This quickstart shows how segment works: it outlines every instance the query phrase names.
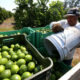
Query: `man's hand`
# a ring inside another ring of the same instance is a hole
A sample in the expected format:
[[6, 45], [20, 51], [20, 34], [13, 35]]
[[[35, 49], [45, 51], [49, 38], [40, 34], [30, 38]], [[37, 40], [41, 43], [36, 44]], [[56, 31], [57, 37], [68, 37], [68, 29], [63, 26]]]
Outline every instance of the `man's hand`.
[[59, 32], [63, 31], [64, 30], [61, 26], [60, 24], [54, 24], [52, 28], [52, 31], [56, 33]]

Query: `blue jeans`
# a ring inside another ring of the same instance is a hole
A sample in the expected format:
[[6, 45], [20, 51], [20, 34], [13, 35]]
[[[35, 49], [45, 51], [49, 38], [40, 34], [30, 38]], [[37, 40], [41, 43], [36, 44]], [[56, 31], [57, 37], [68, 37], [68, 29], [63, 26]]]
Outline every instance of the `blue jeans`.
[[64, 60], [61, 62], [65, 62], [63, 63], [70, 66], [72, 62], [73, 59], [69, 59], [71, 60]]

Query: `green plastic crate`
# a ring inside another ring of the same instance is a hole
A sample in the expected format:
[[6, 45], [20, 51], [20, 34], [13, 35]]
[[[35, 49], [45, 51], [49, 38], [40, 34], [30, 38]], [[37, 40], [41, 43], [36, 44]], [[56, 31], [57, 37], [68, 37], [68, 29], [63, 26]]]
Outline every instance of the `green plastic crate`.
[[62, 62], [55, 62], [54, 60], [54, 65], [52, 69], [51, 75], [49, 80], [57, 80], [67, 72], [73, 67], [67, 65]]
[[35, 31], [33, 30], [29, 27], [24, 27], [24, 28], [17, 30], [10, 31], [0, 32], [0, 35], [4, 35], [11, 36], [15, 35], [24, 34], [29, 41], [34, 45], [35, 45]]
[[0, 38], [0, 46], [5, 45], [9, 46], [9, 45], [18, 43], [22, 45], [26, 46], [27, 50], [29, 50], [31, 54], [38, 62], [38, 64], [41, 64], [44, 68], [44, 69], [36, 73], [30, 77], [24, 80], [48, 80], [50, 76], [51, 72], [51, 68], [53, 67], [53, 63], [52, 59], [48, 57], [46, 58], [44, 58], [32, 44], [26, 39], [24, 35], [16, 35], [18, 36], [14, 36], [4, 37]]
[[53, 64], [55, 65], [54, 68], [56, 71], [57, 69], [64, 74], [65, 73], [71, 69], [72, 67], [63, 63], [64, 62], [57, 62]]
[[[49, 36], [50, 35], [54, 33], [52, 32], [49, 25], [48, 25], [44, 27], [34, 28], [33, 29], [35, 32], [35, 43], [36, 41], [35, 47], [37, 48], [44, 47], [44, 43], [43, 42], [45, 37]], [[51, 31], [46, 33], [45, 31], [45, 30], [48, 31], [46, 30], [50, 30]], [[42, 30], [44, 30], [44, 32], [39, 32]]]

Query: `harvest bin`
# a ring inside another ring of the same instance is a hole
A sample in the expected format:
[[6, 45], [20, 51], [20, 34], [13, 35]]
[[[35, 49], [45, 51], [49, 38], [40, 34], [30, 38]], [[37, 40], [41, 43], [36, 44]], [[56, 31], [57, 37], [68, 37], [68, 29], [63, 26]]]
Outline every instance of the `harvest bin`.
[[60, 78], [57, 80], [65, 80], [63, 79], [68, 80], [80, 80], [80, 61], [79, 63], [66, 73]]
[[44, 38], [52, 34], [53, 34], [52, 30], [51, 30], [49, 25], [48, 25], [44, 27], [35, 28], [31, 28], [35, 31], [35, 39], [36, 43], [35, 47], [38, 48], [39, 48], [44, 46], [43, 40], [44, 42]]
[[34, 45], [40, 53], [44, 56], [48, 56], [48, 54], [44, 46], [44, 41], [45, 37], [49, 36], [49, 35], [53, 34], [52, 30], [51, 30], [49, 25], [48, 25], [44, 27], [32, 28], [35, 32], [35, 43], [37, 44]]
[[[35, 31], [33, 30], [29, 27], [24, 27], [24, 28], [17, 30], [8, 31], [0, 32], [0, 35], [7, 36], [11, 36], [16, 35], [24, 34], [29, 41], [34, 45], [35, 45]], [[0, 37], [1, 37], [2, 36], [0, 36]]]
[[44, 67], [45, 68], [40, 71], [34, 74], [30, 77], [24, 80], [48, 80], [50, 76], [52, 67], [53, 67], [53, 63], [52, 59], [48, 57], [46, 58], [44, 58], [32, 44], [26, 39], [25, 40], [25, 36], [23, 35], [16, 35], [18, 36], [14, 36], [4, 37], [0, 38], [0, 47], [4, 45], [10, 46], [9, 45], [18, 43], [25, 46], [26, 47], [29, 52], [30, 50], [31, 55], [36, 59], [38, 63]]

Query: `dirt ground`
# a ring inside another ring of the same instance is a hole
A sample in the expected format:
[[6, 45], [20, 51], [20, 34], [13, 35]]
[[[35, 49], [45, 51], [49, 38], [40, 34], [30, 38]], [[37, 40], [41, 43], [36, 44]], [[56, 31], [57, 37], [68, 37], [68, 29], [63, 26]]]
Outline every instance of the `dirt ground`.
[[7, 31], [14, 30], [14, 27], [13, 29], [14, 25], [13, 23], [15, 23], [14, 18], [12, 17], [7, 19], [1, 24], [0, 25], [0, 31]]
[[72, 62], [72, 66], [75, 66], [79, 61], [80, 63], [80, 48], [77, 48], [74, 54], [73, 61]]

